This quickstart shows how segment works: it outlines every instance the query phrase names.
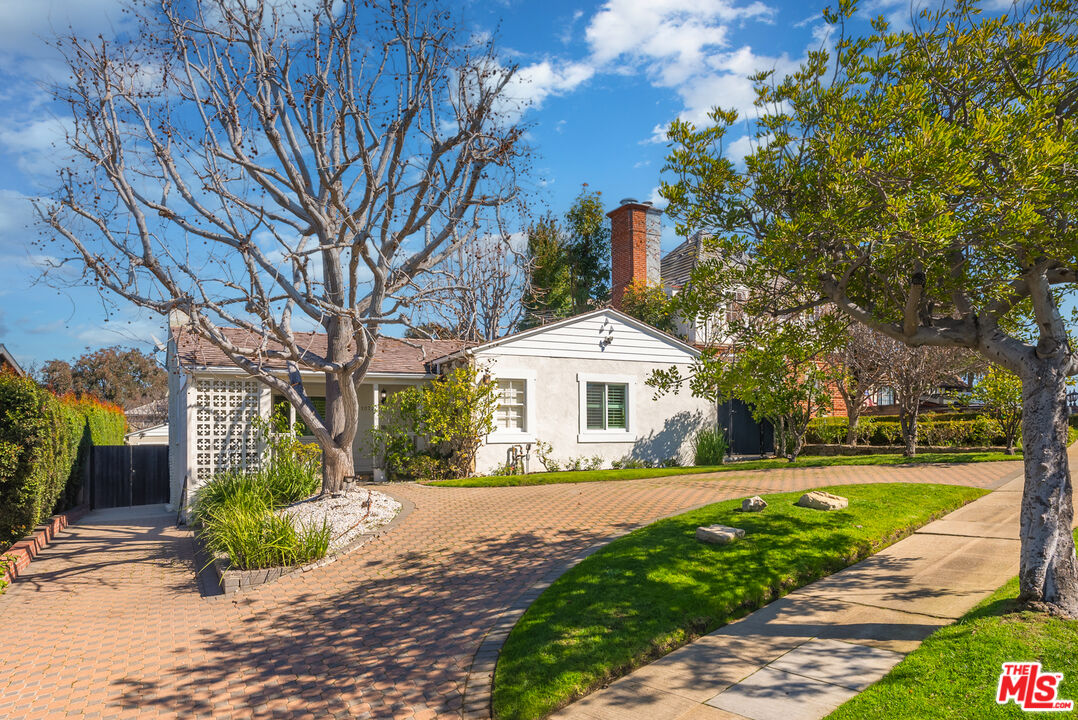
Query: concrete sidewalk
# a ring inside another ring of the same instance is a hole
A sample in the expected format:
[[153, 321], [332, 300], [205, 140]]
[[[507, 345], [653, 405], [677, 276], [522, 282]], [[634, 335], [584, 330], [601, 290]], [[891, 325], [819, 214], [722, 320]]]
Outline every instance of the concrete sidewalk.
[[552, 716], [560, 720], [811, 720], [823, 717], [880, 678], [938, 628], [954, 621], [1016, 574], [1019, 566], [1019, 515], [1023, 482], [1020, 472], [999, 489], [955, 511], [866, 560], [805, 587], [638, 670]]

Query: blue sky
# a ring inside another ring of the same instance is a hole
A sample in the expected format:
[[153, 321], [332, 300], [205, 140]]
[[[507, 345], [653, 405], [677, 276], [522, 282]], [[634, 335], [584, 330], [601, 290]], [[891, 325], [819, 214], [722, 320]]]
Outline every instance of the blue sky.
[[[463, 9], [464, 23], [476, 32], [496, 32], [505, 55], [521, 67], [519, 91], [533, 103], [525, 116], [536, 157], [528, 181], [540, 209], [563, 213], [584, 183], [600, 192], [610, 209], [623, 197], [655, 200], [666, 150], [661, 129], [675, 116], [699, 121], [714, 104], [750, 111], [752, 96], [748, 75], [760, 68], [790, 69], [823, 39], [822, 0], [806, 2], [749, 0], [610, 0], [594, 3], [506, 0], [468, 3]], [[152, 349], [153, 338], [165, 339], [163, 320], [124, 306], [106, 322], [105, 305], [95, 291], [80, 287], [55, 288], [39, 283], [41, 251], [30, 243], [37, 237], [29, 199], [51, 192], [58, 167], [63, 165], [63, 108], [51, 106], [41, 84], [63, 77], [63, 69], [42, 38], [70, 24], [83, 36], [110, 35], [123, 31], [125, 21], [115, 0], [0, 1], [0, 339], [23, 365], [80, 355], [85, 349], [120, 343]], [[902, 22], [910, 10], [907, 0], [876, 0], [866, 6], [865, 15], [883, 12]], [[664, 229], [665, 250], [678, 242], [669, 222]]]

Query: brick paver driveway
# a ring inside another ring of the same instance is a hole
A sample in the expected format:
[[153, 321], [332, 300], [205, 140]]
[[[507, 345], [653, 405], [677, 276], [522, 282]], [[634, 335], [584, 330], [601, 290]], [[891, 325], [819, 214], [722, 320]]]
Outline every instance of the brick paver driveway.
[[160, 518], [113, 525], [88, 518], [62, 535], [0, 599], [1, 637], [0, 718], [74, 717], [334, 717], [409, 718], [460, 717], [463, 687], [475, 651], [497, 614], [546, 572], [588, 547], [650, 520], [719, 499], [845, 482], [945, 482], [993, 488], [1020, 469], [1016, 463], [987, 463], [946, 467], [792, 469], [620, 482], [509, 488], [456, 489], [401, 485], [389, 491], [414, 503], [416, 508], [394, 531], [332, 565], [233, 596], [202, 598], [197, 591], [191, 535]]

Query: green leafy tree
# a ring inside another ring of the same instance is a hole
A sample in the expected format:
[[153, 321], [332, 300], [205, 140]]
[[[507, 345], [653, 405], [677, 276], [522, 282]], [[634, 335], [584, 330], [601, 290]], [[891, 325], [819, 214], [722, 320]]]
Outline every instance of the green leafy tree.
[[[379, 427], [371, 431], [372, 444], [390, 474], [435, 479], [447, 477], [467, 477], [474, 473], [476, 456], [485, 436], [494, 430], [494, 416], [498, 395], [497, 385], [475, 366], [467, 365], [455, 368], [436, 381], [425, 385], [410, 387], [392, 394], [379, 409]], [[425, 446], [422, 450], [416, 440], [421, 440]]]
[[[1020, 599], [1029, 607], [1078, 617], [1078, 566], [1072, 533], [1072, 489], [1067, 457], [1066, 379], [1078, 372], [1078, 358], [1069, 339], [1059, 299], [1078, 285], [1078, 5], [1060, 0], [1034, 2], [1005, 14], [984, 15], [975, 0], [959, 0], [920, 15], [913, 31], [892, 31], [883, 19], [873, 21], [871, 33], [858, 38], [845, 30], [856, 8], [851, 0], [841, 0], [837, 11], [825, 15], [836, 28], [832, 48], [811, 52], [800, 69], [783, 79], [766, 72], [755, 76], [758, 112], [754, 149], [739, 166], [724, 155], [728, 131], [739, 124], [736, 112], [716, 109], [707, 128], [680, 121], [671, 124], [670, 182], [661, 188], [681, 232], [701, 228], [719, 237], [725, 257], [765, 271], [777, 292], [800, 295], [786, 306], [793, 311], [805, 301], [828, 305], [905, 344], [967, 347], [1016, 374], [1022, 382], [1025, 487], [1021, 517]], [[1035, 334], [1029, 342], [1009, 328], [1021, 308], [1028, 308]]]
[[567, 248], [568, 243], [560, 223], [554, 216], [548, 214], [532, 225], [527, 232], [527, 253], [528, 285], [524, 298], [525, 312], [521, 323], [522, 327], [532, 327], [545, 321], [569, 316], [572, 311], [571, 279]]
[[664, 289], [661, 283], [645, 283], [633, 282], [626, 288], [621, 301], [621, 311], [663, 331], [672, 333], [675, 329], [675, 317], [674, 304]]
[[83, 354], [73, 364], [57, 359], [47, 361], [37, 373], [39, 382], [57, 395], [72, 394], [87, 395], [128, 408], [154, 400], [164, 398], [167, 394], [167, 374], [157, 363], [153, 356], [134, 348], [112, 346]]
[[831, 410], [831, 400], [828, 385], [831, 375], [820, 359], [834, 343], [828, 319], [794, 323], [758, 321], [742, 325], [735, 334], [739, 341], [731, 353], [731, 362], [724, 389], [726, 395], [742, 400], [751, 408], [754, 419], [771, 421], [775, 428], [775, 453], [795, 461], [803, 446], [809, 422], [813, 417]]
[[799, 318], [796, 322], [779, 322], [750, 314], [745, 319], [731, 323], [727, 331], [734, 342], [729, 348], [705, 350], [684, 376], [676, 366], [654, 372], [646, 382], [660, 395], [670, 391], [676, 393], [686, 384], [694, 396], [716, 400], [735, 398], [746, 403], [756, 421], [769, 420], [775, 428], [775, 454], [795, 461], [803, 446], [809, 423], [812, 418], [832, 410], [829, 386], [834, 374], [822, 360], [841, 340], [841, 323], [829, 316]]
[[572, 313], [577, 314], [591, 309], [608, 301], [610, 294], [610, 229], [602, 205], [600, 192], [588, 192], [586, 183], [566, 215], [566, 226], [569, 238], [567, 255], [570, 267], [570, 292], [572, 299]]
[[552, 215], [546, 215], [528, 229], [528, 287], [524, 295], [525, 314], [520, 327], [532, 327], [546, 321], [573, 316], [601, 305], [609, 300], [610, 234], [599, 192], [588, 192], [586, 184], [565, 216], [564, 224]]
[[1022, 412], [1022, 386], [1020, 377], [998, 365], [992, 365], [974, 388], [972, 396], [974, 400], [981, 403], [986, 414], [998, 422], [1002, 431], [1008, 454], [1014, 454], [1014, 444], [1021, 426]]

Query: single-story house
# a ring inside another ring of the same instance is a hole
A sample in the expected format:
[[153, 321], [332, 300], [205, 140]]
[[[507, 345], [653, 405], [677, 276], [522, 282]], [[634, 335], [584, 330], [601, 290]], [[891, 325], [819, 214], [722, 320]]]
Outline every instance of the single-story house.
[[[488, 436], [478, 456], [476, 471], [484, 474], [506, 462], [507, 454], [514, 446], [530, 454], [529, 471], [541, 470], [533, 448], [538, 441], [551, 444], [553, 458], [601, 457], [604, 463], [628, 457], [658, 462], [671, 458], [689, 462], [691, 437], [698, 428], [715, 424], [715, 404], [684, 392], [655, 400], [646, 380], [654, 370], [677, 366], [684, 372], [700, 353], [695, 347], [608, 307], [470, 347], [457, 341], [380, 339], [374, 360], [360, 388], [360, 425], [353, 451], [356, 471], [375, 474], [379, 469], [368, 445], [369, 430], [377, 424], [379, 404], [401, 387], [429, 382], [459, 363], [474, 363], [500, 387], [495, 431]], [[229, 468], [257, 466], [263, 449], [252, 421], [256, 415], [267, 417], [279, 402], [270, 389], [232, 365], [217, 347], [190, 332], [179, 321], [170, 329], [168, 346], [171, 501], [180, 504], [185, 481], [189, 497], [216, 472]], [[303, 374], [304, 385], [319, 411], [321, 374]], [[299, 340], [316, 352], [326, 337], [312, 333]]]
[[167, 445], [169, 442], [169, 428], [167, 423], [161, 423], [159, 424], [133, 430], [124, 435], [124, 445]]

